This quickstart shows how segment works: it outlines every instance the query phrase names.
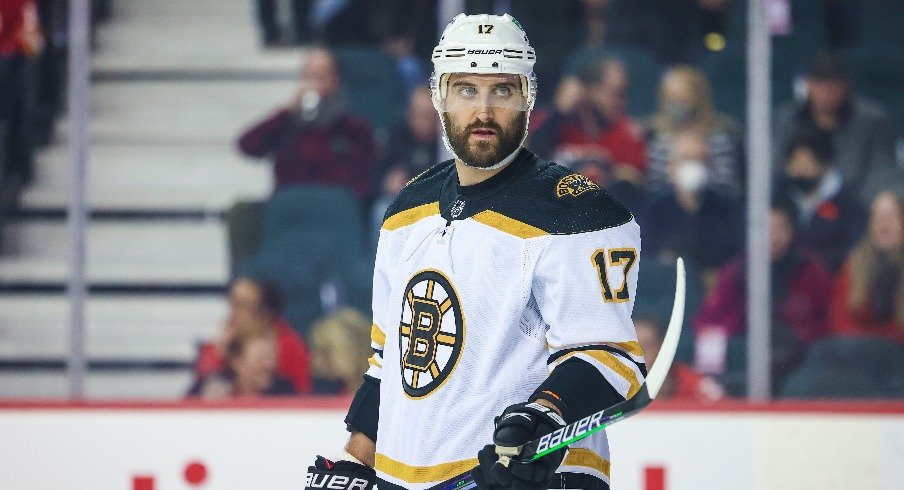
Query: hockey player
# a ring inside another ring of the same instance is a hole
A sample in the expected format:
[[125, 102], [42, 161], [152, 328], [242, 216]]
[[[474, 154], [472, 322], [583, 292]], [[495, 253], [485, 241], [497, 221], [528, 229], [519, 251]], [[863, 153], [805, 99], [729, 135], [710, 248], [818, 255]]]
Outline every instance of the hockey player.
[[522, 146], [535, 96], [534, 53], [522, 28], [510, 15], [461, 15], [449, 23], [432, 55], [435, 69], [431, 82], [434, 104], [442, 120], [445, 142], [456, 158], [436, 165], [411, 181], [387, 211], [380, 235], [373, 284], [372, 364], [345, 420], [351, 433], [343, 461], [332, 462], [320, 457], [309, 470], [307, 488], [369, 488], [375, 481], [380, 489], [425, 489], [471, 469], [480, 489], [609, 488], [610, 459], [604, 431], [530, 463], [514, 458], [507, 466], [498, 461], [498, 446], [514, 447], [634, 395], [644, 381], [645, 365], [631, 318], [637, 282], [640, 245], [639, 229], [630, 212], [587, 178], [542, 159]]

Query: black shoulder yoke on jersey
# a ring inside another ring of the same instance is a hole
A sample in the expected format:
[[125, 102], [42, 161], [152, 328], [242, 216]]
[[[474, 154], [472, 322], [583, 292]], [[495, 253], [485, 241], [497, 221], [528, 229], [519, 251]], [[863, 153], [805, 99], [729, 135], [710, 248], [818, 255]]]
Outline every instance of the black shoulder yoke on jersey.
[[454, 162], [450, 160], [433, 167], [407, 185], [387, 211], [386, 218], [416, 207], [437, 202], [442, 217], [449, 221], [474, 217], [479, 220], [489, 215], [498, 216], [525, 225], [536, 232], [529, 235], [548, 234], [573, 234], [595, 231], [618, 226], [629, 222], [632, 218], [631, 212], [604, 190], [584, 176], [542, 158], [523, 148], [514, 161], [496, 175], [478, 184], [467, 186], [459, 186]]
[[408, 182], [387, 210], [384, 216], [384, 221], [394, 215], [424, 205], [439, 201], [439, 193], [445, 181], [449, 179], [450, 175], [455, 175], [454, 160], [447, 160], [431, 167]]

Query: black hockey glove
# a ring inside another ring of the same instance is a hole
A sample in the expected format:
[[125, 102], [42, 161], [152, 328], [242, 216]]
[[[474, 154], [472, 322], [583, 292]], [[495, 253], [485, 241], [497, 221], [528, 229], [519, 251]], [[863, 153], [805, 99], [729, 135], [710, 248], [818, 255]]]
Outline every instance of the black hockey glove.
[[[520, 403], [507, 407], [501, 416], [495, 419], [494, 444], [487, 445], [478, 454], [479, 465], [472, 471], [472, 475], [480, 490], [495, 490], [499, 489], [522, 490], [546, 489], [549, 481], [563, 460], [565, 451], [560, 450], [547, 455], [533, 462], [519, 459], [517, 455], [524, 444], [566, 425], [562, 417], [552, 410], [536, 403]], [[516, 454], [508, 460], [503, 456], [500, 460], [500, 454]]]
[[376, 475], [374, 469], [362, 464], [350, 461], [341, 461], [333, 462], [321, 456], [317, 456], [314, 466], [309, 466], [304, 489], [369, 490], [373, 489], [376, 482]]

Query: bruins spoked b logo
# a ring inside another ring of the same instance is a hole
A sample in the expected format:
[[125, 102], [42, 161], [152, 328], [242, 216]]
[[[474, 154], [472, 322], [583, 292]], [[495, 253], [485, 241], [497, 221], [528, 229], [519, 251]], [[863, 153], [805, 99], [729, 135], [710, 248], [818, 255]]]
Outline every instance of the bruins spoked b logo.
[[435, 270], [426, 270], [416, 274], [407, 284], [402, 311], [399, 336], [403, 387], [408, 396], [414, 398], [425, 397], [441, 386], [454, 370], [461, 352], [465, 335], [465, 328], [459, 300], [453, 286], [443, 274]]

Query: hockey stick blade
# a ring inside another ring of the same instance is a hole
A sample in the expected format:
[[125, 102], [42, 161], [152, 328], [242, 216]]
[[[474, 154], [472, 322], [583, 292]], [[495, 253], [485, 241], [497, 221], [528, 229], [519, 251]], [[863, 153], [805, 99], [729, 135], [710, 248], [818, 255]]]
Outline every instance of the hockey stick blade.
[[[533, 461], [587, 437], [615, 423], [638, 413], [651, 403], [657, 396], [671, 367], [677, 348], [683, 324], [685, 305], [685, 277], [686, 273], [683, 259], [679, 257], [676, 263], [676, 279], [675, 296], [668, 328], [655, 363], [650, 370], [639, 390], [634, 396], [622, 402], [590, 415], [525, 444], [521, 452], [521, 458]], [[428, 490], [466, 490], [477, 488], [469, 471], [463, 474], [433, 486]]]

